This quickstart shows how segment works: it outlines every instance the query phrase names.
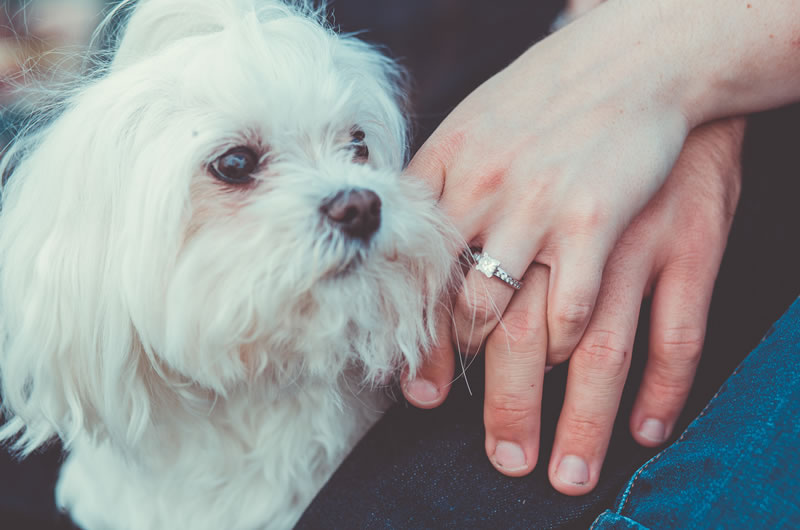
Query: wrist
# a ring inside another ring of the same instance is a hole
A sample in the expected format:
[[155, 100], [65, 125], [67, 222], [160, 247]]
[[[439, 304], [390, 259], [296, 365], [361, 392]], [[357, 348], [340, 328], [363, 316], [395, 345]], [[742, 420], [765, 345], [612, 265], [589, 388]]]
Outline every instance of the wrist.
[[[540, 58], [547, 55], [560, 66], [560, 81], [563, 86], [584, 86], [588, 83], [596, 90], [613, 90], [614, 85], [625, 91], [625, 97], [636, 101], [636, 108], [679, 114], [685, 119], [688, 131], [702, 122], [701, 105], [708, 101], [708, 83], [695, 74], [695, 55], [696, 38], [679, 11], [671, 8], [672, 2], [629, 0], [611, 0], [602, 4], [535, 48], [549, 48], [549, 52], [538, 50]], [[535, 66], [531, 72], [535, 76]]]
[[559, 46], [566, 49], [565, 67], [589, 61], [606, 68], [605, 79], [614, 77], [632, 87], [631, 94], [643, 96], [641, 100], [678, 110], [685, 118], [689, 128], [720, 118], [751, 113], [785, 104], [800, 98], [800, 18], [792, 15], [796, 10], [796, 0], [757, 0], [731, 2], [727, 0], [608, 0], [554, 36], [560, 37]]
[[692, 127], [721, 118], [743, 115], [779, 106], [800, 99], [800, 26], [800, 18], [796, 17], [796, 0], [756, 0], [737, 2], [717, 0], [672, 0], [667, 2], [658, 2], [667, 17], [689, 29], [680, 34], [680, 42], [676, 43], [676, 52], [683, 62], [686, 75], [682, 88], [683, 99], [682, 108]]
[[746, 119], [741, 117], [715, 121], [703, 125], [692, 131], [685, 144], [681, 159], [676, 167], [683, 172], [683, 177], [695, 181], [695, 199], [699, 200], [696, 206], [699, 210], [713, 213], [707, 223], [719, 222], [718, 226], [725, 234], [729, 229], [731, 220], [735, 213], [741, 191], [742, 182], [741, 152], [746, 123]]
[[722, 172], [726, 173], [730, 172], [731, 168], [739, 169], [741, 164], [741, 153], [747, 118], [737, 117], [707, 123], [693, 130], [688, 138], [684, 148], [688, 153], [704, 160], [718, 173]]

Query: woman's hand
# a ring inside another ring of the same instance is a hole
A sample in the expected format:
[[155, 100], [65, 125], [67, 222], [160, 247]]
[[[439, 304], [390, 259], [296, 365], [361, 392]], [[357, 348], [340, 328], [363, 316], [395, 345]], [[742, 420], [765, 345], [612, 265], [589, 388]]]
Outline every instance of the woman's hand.
[[[547, 307], [548, 355], [555, 359], [567, 358], [576, 346], [592, 314], [607, 258], [626, 226], [660, 188], [678, 156], [690, 127], [685, 115], [680, 68], [669, 70], [661, 62], [660, 44], [647, 40], [647, 27], [661, 23], [657, 8], [627, 21], [626, 2], [610, 2], [533, 47], [507, 68], [478, 88], [453, 111], [413, 159], [408, 171], [427, 180], [439, 194], [441, 207], [454, 221], [467, 243], [500, 260], [505, 271], [529, 284], [533, 261], [548, 266]], [[451, 337], [464, 353], [476, 353], [505, 312], [514, 292], [507, 284], [471, 269], [455, 305]], [[425, 372], [411, 387], [419, 405], [434, 406], [443, 400], [445, 374], [453, 371], [449, 353], [450, 330], [440, 329], [445, 351], [434, 357], [433, 365], [440, 367], [436, 374]], [[530, 295], [524, 291], [513, 299], [526, 310]], [[645, 29], [615, 33], [606, 29], [619, 25]], [[604, 40], [605, 46], [594, 45], [595, 38]]]

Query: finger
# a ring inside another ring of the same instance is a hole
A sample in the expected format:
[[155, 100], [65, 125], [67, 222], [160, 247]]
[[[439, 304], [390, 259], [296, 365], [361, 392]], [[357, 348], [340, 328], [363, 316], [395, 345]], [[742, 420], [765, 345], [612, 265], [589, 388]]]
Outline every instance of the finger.
[[484, 405], [484, 420], [486, 428], [486, 450], [491, 462], [501, 472], [510, 476], [521, 476], [527, 474], [535, 467], [538, 455], [541, 401], [547, 344], [546, 301], [549, 271], [547, 267], [535, 264], [526, 272], [522, 289], [513, 297], [500, 323], [488, 337], [486, 349], [486, 393]]
[[568, 495], [580, 495], [588, 493], [596, 485], [608, 445], [630, 363], [630, 356], [643, 294], [647, 279], [646, 271], [652, 270], [642, 263], [616, 264], [610, 262], [607, 276], [600, 293], [597, 306], [589, 325], [570, 361], [565, 399], [558, 425], [549, 467], [549, 477], [554, 489]]
[[[507, 307], [515, 292], [514, 288], [496, 276], [491, 275], [491, 263], [472, 262], [472, 267], [468, 270], [463, 287], [457, 296], [454, 309], [453, 336], [462, 354], [474, 354], [478, 352], [488, 334], [494, 329]], [[534, 252], [514, 243], [514, 239], [501, 235], [492, 238], [483, 249], [484, 255], [500, 261], [499, 268], [516, 279], [520, 279], [533, 259]]]
[[437, 340], [432, 349], [424, 359], [420, 368], [413, 374], [406, 370], [402, 376], [401, 387], [404, 395], [411, 404], [419, 408], [428, 409], [437, 407], [445, 400], [453, 380], [454, 370], [454, 355], [450, 331], [451, 327], [450, 309], [446, 303], [441, 302], [437, 312]]
[[413, 157], [404, 172], [421, 179], [434, 191], [437, 197], [441, 199], [445, 189], [448, 169], [462, 153], [464, 136], [449, 134], [447, 130], [446, 124], [442, 124], [433, 133]]
[[608, 251], [596, 244], [576, 241], [552, 269], [550, 277], [551, 286], [548, 296], [548, 329], [549, 333], [548, 364], [553, 365], [563, 362], [569, 358], [583, 334], [594, 310], [608, 255]]
[[705, 335], [708, 311], [719, 262], [713, 259], [705, 268], [690, 261], [667, 267], [661, 274], [657, 282], [652, 303], [649, 356], [640, 388], [631, 417], [630, 429], [639, 444], [656, 447], [668, 439], [688, 396], [700, 358]]

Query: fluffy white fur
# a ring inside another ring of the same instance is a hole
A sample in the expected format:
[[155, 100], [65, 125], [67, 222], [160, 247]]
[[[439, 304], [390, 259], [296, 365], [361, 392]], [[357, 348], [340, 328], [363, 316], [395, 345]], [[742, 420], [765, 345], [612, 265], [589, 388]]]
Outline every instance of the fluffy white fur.
[[[325, 27], [320, 13], [299, 2], [288, 4], [271, 0], [148, 0], [133, 8], [111, 65], [66, 102], [63, 112], [44, 129], [14, 146], [0, 170], [15, 169], [4, 189], [0, 228], [0, 372], [6, 423], [0, 434], [24, 456], [58, 435], [70, 452], [57, 484], [57, 501], [83, 528], [150, 529], [289, 528], [341, 460], [383, 409], [385, 398], [378, 385], [405, 363], [413, 371], [433, 339], [434, 305], [453, 274], [454, 239], [424, 186], [401, 174], [407, 135], [399, 101], [399, 75], [392, 63], [370, 46]], [[383, 201], [382, 225], [369, 245], [350, 241], [319, 210], [324, 199], [352, 186], [373, 189]], [[226, 186], [211, 175], [208, 165], [231, 147], [247, 145], [262, 156], [254, 187]], [[364, 129], [371, 156], [366, 164], [354, 159], [349, 144], [353, 127]]]

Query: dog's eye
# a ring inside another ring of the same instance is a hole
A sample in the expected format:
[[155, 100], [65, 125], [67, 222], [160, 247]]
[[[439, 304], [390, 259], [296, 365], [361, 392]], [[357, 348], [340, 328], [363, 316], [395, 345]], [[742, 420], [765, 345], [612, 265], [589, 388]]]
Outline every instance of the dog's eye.
[[258, 164], [258, 158], [254, 152], [249, 148], [240, 146], [230, 150], [215, 160], [210, 164], [210, 168], [215, 177], [224, 182], [236, 185], [241, 185], [250, 183], [253, 179], [252, 173], [256, 168]]
[[365, 140], [366, 135], [364, 131], [360, 129], [355, 129], [351, 134], [351, 140], [350, 144], [352, 151], [353, 149], [355, 159], [360, 162], [366, 162], [369, 157], [369, 150]]

